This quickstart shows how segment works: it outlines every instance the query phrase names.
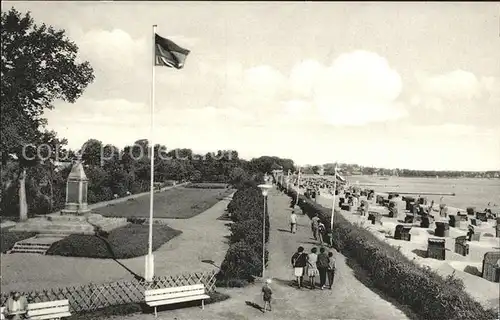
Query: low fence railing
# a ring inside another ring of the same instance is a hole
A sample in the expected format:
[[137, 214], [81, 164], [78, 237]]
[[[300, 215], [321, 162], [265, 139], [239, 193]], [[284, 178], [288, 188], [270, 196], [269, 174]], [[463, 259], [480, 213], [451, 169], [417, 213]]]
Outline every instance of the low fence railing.
[[[147, 282], [143, 280], [125, 280], [99, 284], [91, 283], [79, 286], [32, 291], [30, 292], [21, 292], [27, 299], [29, 303], [34, 303], [68, 299], [70, 306], [70, 311], [74, 313], [87, 312], [98, 310], [110, 306], [144, 302], [144, 291], [150, 289], [156, 289], [199, 284], [204, 284], [208, 293], [215, 291], [215, 280], [216, 271], [210, 271], [212, 272], [183, 274], [175, 276], [165, 276], [157, 277], [151, 282]], [[10, 294], [2, 292], [0, 298], [0, 305], [4, 306]]]

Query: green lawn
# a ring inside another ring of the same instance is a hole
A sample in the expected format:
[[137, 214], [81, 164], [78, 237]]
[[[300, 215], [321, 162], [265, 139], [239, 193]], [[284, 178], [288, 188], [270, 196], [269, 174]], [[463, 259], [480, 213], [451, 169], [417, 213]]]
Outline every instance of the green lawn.
[[17, 232], [9, 231], [5, 228], [0, 230], [0, 245], [1, 253], [5, 253], [13, 247], [16, 242], [26, 239], [30, 238], [36, 235], [36, 233], [26, 232]]
[[[165, 218], [186, 219], [197, 215], [208, 209], [234, 191], [230, 189], [211, 189], [189, 188], [178, 187], [154, 194], [154, 218]], [[96, 213], [109, 217], [128, 217], [126, 218], [136, 217], [149, 218], [149, 205], [150, 197], [147, 195], [135, 199], [131, 199], [125, 202], [93, 210]]]
[[[92, 235], [71, 235], [60, 241], [53, 244], [46, 254], [51, 255], [108, 259], [126, 259], [146, 255], [148, 251], [148, 225], [130, 224], [129, 225], [112, 230], [106, 239]], [[171, 239], [182, 233], [181, 231], [173, 229], [165, 225], [153, 225], [153, 250], [156, 250]]]

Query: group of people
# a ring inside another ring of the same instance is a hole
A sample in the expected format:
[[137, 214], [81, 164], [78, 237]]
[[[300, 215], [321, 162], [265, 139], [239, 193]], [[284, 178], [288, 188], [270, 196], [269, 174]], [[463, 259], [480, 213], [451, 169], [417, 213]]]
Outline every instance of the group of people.
[[[320, 289], [322, 290], [327, 288], [332, 289], [335, 273], [336, 264], [333, 252], [328, 252], [327, 254], [325, 247], [321, 247], [318, 255], [318, 249], [314, 246], [309, 254], [304, 251], [304, 247], [300, 246], [291, 258], [291, 263], [294, 269], [294, 274], [298, 288], [301, 289], [304, 285], [303, 281], [306, 273], [308, 277], [310, 289], [316, 289], [316, 277], [319, 276], [320, 280]], [[327, 279], [328, 281], [328, 287], [327, 284]]]
[[6, 303], [5, 308], [3, 312], [3, 316], [9, 320], [19, 320], [27, 318], [27, 311], [28, 303], [26, 297], [22, 295], [16, 291], [12, 291]]
[[311, 219], [311, 232], [312, 230], [314, 240], [319, 241], [321, 245], [322, 244], [324, 243], [324, 238], [326, 234], [326, 228], [324, 224], [323, 224], [317, 214]]
[[[321, 222], [320, 218], [316, 215], [311, 220], [311, 229], [313, 236], [314, 240], [318, 241], [322, 246], [324, 243], [324, 239], [326, 235], [326, 229], [325, 225]], [[295, 210], [292, 210], [292, 212], [290, 216], [290, 232], [294, 235], [297, 231], [297, 227], [298, 217]]]

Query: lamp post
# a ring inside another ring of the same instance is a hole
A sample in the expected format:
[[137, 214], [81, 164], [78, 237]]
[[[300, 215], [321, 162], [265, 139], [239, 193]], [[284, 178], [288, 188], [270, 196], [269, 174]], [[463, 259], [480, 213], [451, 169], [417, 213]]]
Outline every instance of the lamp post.
[[266, 183], [267, 184], [262, 184], [258, 186], [261, 190], [262, 194], [264, 198], [264, 203], [263, 220], [262, 241], [263, 246], [262, 251], [262, 278], [264, 278], [265, 274], [265, 229], [266, 223], [265, 225], [266, 209], [266, 203], [268, 192], [272, 187], [272, 186]]

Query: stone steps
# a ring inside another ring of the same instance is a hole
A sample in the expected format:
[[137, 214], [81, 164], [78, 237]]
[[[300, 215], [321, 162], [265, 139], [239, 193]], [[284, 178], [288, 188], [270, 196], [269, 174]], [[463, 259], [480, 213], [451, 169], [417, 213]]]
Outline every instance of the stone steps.
[[44, 234], [43, 236], [37, 236], [17, 242], [13, 247], [8, 253], [12, 254], [15, 253], [23, 253], [38, 254], [45, 255], [48, 250], [52, 245], [52, 244], [65, 238], [60, 236], [56, 237], [53, 235]]

